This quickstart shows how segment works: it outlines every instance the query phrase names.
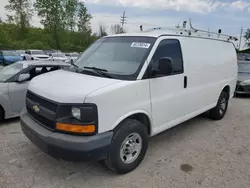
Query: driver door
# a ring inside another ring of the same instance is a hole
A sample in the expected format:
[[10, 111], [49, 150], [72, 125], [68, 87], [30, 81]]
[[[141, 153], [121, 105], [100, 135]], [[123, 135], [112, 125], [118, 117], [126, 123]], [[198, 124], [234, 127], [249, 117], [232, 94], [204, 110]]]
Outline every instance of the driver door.
[[25, 100], [28, 87], [30, 80], [36, 76], [39, 75], [39, 71], [38, 73], [37, 70], [39, 67], [33, 67], [32, 69], [28, 69], [25, 71], [21, 73], [24, 74], [30, 74], [30, 79], [27, 80], [22, 82], [17, 82], [18, 78], [14, 81], [9, 84], [9, 97], [11, 102], [12, 110], [15, 113], [19, 114], [21, 111], [25, 106]]
[[11, 102], [12, 107], [12, 111], [15, 113], [20, 113], [23, 108], [25, 107], [25, 103], [26, 95], [28, 87], [30, 80], [37, 76], [55, 70], [57, 70], [61, 67], [57, 66], [38, 66], [23, 72], [23, 74], [30, 74], [30, 79], [26, 81], [22, 82], [14, 81], [16, 82], [11, 82], [9, 85], [9, 95]]
[[26, 94], [29, 82], [29, 80], [22, 82], [11, 82], [9, 85], [9, 95], [11, 103], [12, 111], [15, 113], [20, 113], [21, 111], [25, 106], [25, 102]]
[[184, 66], [181, 49], [180, 43], [178, 40], [174, 39], [163, 38], [160, 42], [151, 61], [150, 66], [153, 69], [157, 69], [160, 58], [168, 58], [172, 60], [173, 71], [171, 74], [163, 75], [156, 75], [150, 78], [150, 84], [151, 98], [152, 108], [153, 122], [157, 133], [158, 133], [172, 127], [178, 123], [185, 116], [187, 112], [187, 94], [185, 82], [185, 77]]

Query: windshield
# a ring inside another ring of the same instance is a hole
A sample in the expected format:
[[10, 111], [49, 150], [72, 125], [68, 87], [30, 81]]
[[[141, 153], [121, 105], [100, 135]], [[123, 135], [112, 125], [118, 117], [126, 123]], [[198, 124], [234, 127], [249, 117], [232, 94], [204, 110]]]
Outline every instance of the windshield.
[[56, 54], [52, 54], [53, 57], [65, 57], [65, 55], [63, 54], [58, 54], [60, 53]]
[[244, 62], [239, 62], [238, 65], [238, 72], [241, 73], [250, 73], [250, 62], [246, 61]]
[[16, 53], [12, 51], [4, 51], [2, 52], [4, 56], [17, 56], [17, 53]]
[[15, 52], [18, 54], [25, 54], [25, 51], [19, 50]]
[[41, 51], [42, 50], [38, 50], [36, 51], [32, 51], [30, 52], [34, 55], [46, 55], [45, 52]]
[[112, 77], [120, 79], [126, 79], [130, 80], [136, 79], [142, 66], [146, 59], [156, 39], [151, 37], [109, 37], [100, 39], [89, 47], [87, 50], [82, 53], [75, 63], [80, 69], [84, 69], [84, 67], [94, 67], [100, 69], [105, 69], [107, 73], [112, 74]]
[[1, 69], [0, 70], [0, 82], [3, 82], [9, 79], [13, 76], [17, 74], [18, 73], [23, 70], [23, 64], [21, 63], [15, 63], [13, 64], [12, 64]]

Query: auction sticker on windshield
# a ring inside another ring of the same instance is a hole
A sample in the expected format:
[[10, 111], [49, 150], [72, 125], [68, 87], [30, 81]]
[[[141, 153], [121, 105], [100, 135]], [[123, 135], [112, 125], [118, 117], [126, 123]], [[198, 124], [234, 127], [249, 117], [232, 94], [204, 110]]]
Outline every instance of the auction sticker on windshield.
[[131, 45], [131, 47], [138, 48], [144, 48], [148, 49], [149, 48], [151, 44], [147, 43], [135, 42], [134, 41]]

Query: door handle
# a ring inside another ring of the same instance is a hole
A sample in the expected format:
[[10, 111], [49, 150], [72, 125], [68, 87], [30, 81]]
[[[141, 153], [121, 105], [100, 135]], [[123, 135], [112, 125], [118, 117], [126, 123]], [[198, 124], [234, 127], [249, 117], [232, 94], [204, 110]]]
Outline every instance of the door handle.
[[187, 88], [187, 76], [184, 76], [184, 88]]

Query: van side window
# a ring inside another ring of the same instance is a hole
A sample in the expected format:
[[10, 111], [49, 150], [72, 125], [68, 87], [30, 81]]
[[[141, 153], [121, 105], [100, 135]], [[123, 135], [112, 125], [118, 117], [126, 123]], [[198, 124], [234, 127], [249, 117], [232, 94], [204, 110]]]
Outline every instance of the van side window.
[[151, 61], [151, 64], [152, 68], [156, 68], [158, 67], [158, 63], [161, 58], [168, 58], [172, 59], [173, 73], [173, 75], [183, 73], [183, 62], [181, 48], [179, 41], [175, 39], [167, 39], [161, 41]]

